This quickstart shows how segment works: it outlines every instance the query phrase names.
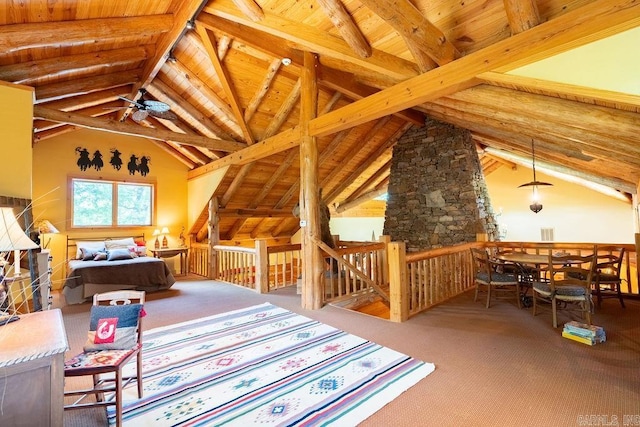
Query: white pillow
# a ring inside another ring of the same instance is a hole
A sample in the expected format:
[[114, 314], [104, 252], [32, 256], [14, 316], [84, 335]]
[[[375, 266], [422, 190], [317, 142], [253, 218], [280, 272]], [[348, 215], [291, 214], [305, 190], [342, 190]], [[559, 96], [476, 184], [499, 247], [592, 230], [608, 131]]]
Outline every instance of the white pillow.
[[130, 245], [127, 249], [135, 255], [134, 257], [141, 257], [146, 256], [146, 246]]
[[105, 241], [105, 245], [108, 252], [109, 251], [115, 249], [126, 249], [130, 246], [135, 245], [135, 242], [132, 236], [127, 238], [115, 239], [110, 239]]
[[83, 259], [83, 249], [93, 252], [105, 252], [105, 241], [79, 241], [75, 243], [77, 248], [76, 255], [76, 259]]

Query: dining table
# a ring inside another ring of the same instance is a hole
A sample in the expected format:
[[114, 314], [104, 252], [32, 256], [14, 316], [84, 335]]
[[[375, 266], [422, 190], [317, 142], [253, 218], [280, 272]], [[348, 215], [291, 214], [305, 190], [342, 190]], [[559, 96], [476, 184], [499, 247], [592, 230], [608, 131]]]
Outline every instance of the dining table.
[[[495, 254], [495, 258], [506, 263], [514, 265], [517, 270], [517, 275], [522, 290], [521, 295], [521, 301], [524, 307], [531, 307], [532, 297], [528, 295], [529, 289], [535, 281], [541, 280], [541, 277], [546, 277], [546, 272], [550, 263], [548, 254], [537, 254], [522, 252], [507, 252]], [[557, 253], [558, 257], [562, 254], [563, 258], [555, 260], [551, 257], [552, 264], [564, 264], [571, 263], [571, 259], [566, 258], [567, 253]], [[581, 263], [584, 261], [578, 261]]]

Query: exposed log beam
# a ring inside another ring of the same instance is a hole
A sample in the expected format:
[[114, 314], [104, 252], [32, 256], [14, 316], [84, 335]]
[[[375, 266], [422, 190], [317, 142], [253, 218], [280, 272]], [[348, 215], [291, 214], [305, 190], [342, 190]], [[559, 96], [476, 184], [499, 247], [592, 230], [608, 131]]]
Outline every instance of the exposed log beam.
[[281, 178], [283, 174], [287, 171], [299, 154], [297, 149], [291, 149], [288, 153], [285, 158], [280, 164], [277, 169], [270, 178], [265, 184], [260, 192], [252, 201], [249, 206], [251, 208], [256, 208], [261, 201], [266, 197], [275, 185]]
[[219, 117], [231, 123], [233, 125], [226, 125], [237, 135], [242, 137], [242, 131], [235, 121], [232, 110], [226, 102], [213, 90], [198, 77], [198, 75], [186, 67], [180, 60], [170, 66], [183, 75], [188, 81], [190, 86], [196, 91], [201, 92], [213, 105], [213, 112]]
[[376, 171], [359, 187], [351, 194], [348, 198], [341, 202], [342, 204], [349, 203], [356, 199], [368, 191], [373, 187], [375, 188], [380, 187], [381, 183], [385, 181], [388, 177], [390, 173], [391, 164], [391, 160], [389, 160], [384, 164]]
[[13, 52], [25, 49], [72, 44], [93, 43], [97, 40], [120, 40], [126, 38], [142, 38], [151, 37], [169, 31], [173, 24], [173, 14], [116, 18], [86, 19], [70, 21], [48, 22], [38, 22], [23, 24], [4, 25], [0, 26], [0, 51], [7, 52]]
[[131, 70], [129, 71], [118, 72], [105, 75], [88, 77], [65, 82], [53, 83], [36, 87], [35, 91], [36, 97], [36, 104], [62, 99], [121, 86], [133, 84], [140, 78], [140, 70]]
[[242, 153], [237, 156], [233, 153], [213, 162], [194, 170], [188, 172], [188, 180], [233, 164], [246, 164], [298, 146], [300, 142], [300, 130], [297, 126], [272, 137], [254, 144], [242, 150]]
[[473, 108], [464, 110], [474, 113], [484, 111], [489, 115], [495, 112], [494, 118], [507, 120], [511, 123], [518, 122], [530, 128], [547, 129], [553, 134], [553, 128], [558, 127], [557, 132], [570, 138], [598, 148], [602, 146], [601, 141], [610, 138], [613, 134], [618, 142], [615, 147], [609, 147], [612, 151], [620, 154], [635, 153], [640, 157], [640, 148], [637, 143], [637, 137], [640, 133], [640, 114], [633, 113], [556, 98], [487, 85], [482, 85], [459, 92], [439, 101], [447, 102], [446, 99], [463, 101]]
[[234, 238], [239, 232], [242, 227], [246, 224], [248, 218], [241, 218], [237, 220], [236, 220], [231, 228], [222, 236], [224, 241], [225, 240], [230, 240]]
[[[374, 49], [371, 56], [365, 59], [355, 54], [347, 43], [336, 37], [329, 35], [322, 31], [301, 23], [289, 20], [282, 17], [266, 13], [264, 19], [258, 23], [254, 22], [238, 13], [229, 0], [217, 0], [203, 9], [206, 13], [236, 22], [291, 41], [321, 55], [327, 55], [381, 74], [390, 76], [398, 81], [417, 75], [415, 64], [378, 50]], [[206, 17], [202, 16], [198, 18], [203, 21]]]
[[301, 88], [301, 79], [298, 79], [291, 91], [272, 119], [263, 136], [263, 139], [269, 138], [276, 134], [279, 129], [281, 128], [300, 98]]
[[505, 71], [534, 62], [640, 25], [640, 3], [634, 0], [614, 0], [593, 2], [518, 34], [444, 65], [427, 73], [412, 78], [337, 110], [314, 119], [310, 124], [312, 135], [321, 136], [364, 123], [369, 121], [455, 92], [474, 85], [474, 77], [485, 72], [498, 69]]
[[[534, 138], [545, 138], [556, 141], [560, 144], [560, 148], [571, 149], [575, 151], [574, 157], [594, 156], [608, 158], [624, 158], [634, 163], [640, 163], [640, 147], [620, 137], [616, 139], [616, 143], [603, 145], [601, 141], [610, 139], [610, 136], [578, 127], [570, 126], [565, 123], [548, 121], [554, 119], [547, 117], [543, 121], [536, 116], [545, 115], [545, 111], [531, 111], [534, 117], [530, 119], [522, 115], [493, 107], [474, 103], [478, 100], [462, 100], [462, 94], [457, 94], [450, 97], [442, 98], [425, 105], [425, 110], [431, 114], [436, 113], [441, 117], [452, 116], [447, 122], [454, 118], [459, 123], [469, 120], [470, 124], [485, 125]], [[569, 116], [575, 115], [571, 109], [563, 109], [562, 114]], [[625, 123], [625, 128], [633, 128], [632, 123]], [[572, 120], [580, 120], [578, 115]], [[509, 103], [505, 98], [502, 102]], [[583, 118], [588, 122], [588, 117]]]
[[204, 134], [210, 137], [228, 140], [234, 140], [233, 136], [227, 133], [208, 117], [189, 103], [181, 101], [181, 96], [170, 87], [160, 80], [156, 80], [148, 88], [150, 93], [159, 100], [169, 104], [180, 117], [188, 116], [191, 120], [185, 120], [197, 129], [201, 130]]
[[65, 125], [37, 133], [33, 138], [34, 144], [49, 139], [71, 132], [75, 131], [79, 128], [76, 126], [69, 125]]
[[[135, 84], [129, 98], [136, 100], [140, 97], [139, 89], [144, 88], [153, 81], [168, 57], [170, 51], [186, 30], [186, 23], [201, 11], [206, 0], [184, 0], [178, 3], [177, 9], [172, 11], [174, 15], [171, 27], [167, 32], [160, 37], [156, 43], [156, 50], [153, 57], [146, 61], [145, 65], [142, 71], [140, 80]], [[121, 122], [131, 113], [131, 108], [128, 108], [118, 117]]]
[[221, 217], [228, 218], [289, 218], [289, 217], [293, 218], [294, 216], [291, 210], [269, 209], [236, 209], [220, 208], [219, 211]]
[[527, 30], [536, 26], [540, 23], [540, 18], [538, 8], [535, 0], [503, 0], [504, 6], [512, 33], [513, 34], [517, 34]]
[[125, 65], [139, 63], [147, 59], [154, 48], [150, 45], [127, 48], [73, 55], [0, 66], [0, 80], [8, 81], [19, 84], [34, 85], [39, 79], [46, 77], [50, 81], [73, 72], [96, 75], [103, 74], [108, 70]]
[[258, 4], [256, 4], [254, 0], [233, 0], [233, 2], [238, 8], [241, 11], [250, 19], [257, 22], [264, 18], [264, 13], [261, 8]]
[[385, 194], [388, 190], [388, 186], [384, 186], [380, 188], [372, 190], [355, 199], [351, 201], [346, 203], [342, 203], [335, 207], [336, 212], [342, 213], [350, 209], [354, 208], [363, 203]]
[[199, 136], [193, 136], [155, 129], [147, 129], [143, 127], [119, 122], [115, 120], [108, 120], [96, 119], [78, 114], [49, 109], [39, 106], [34, 106], [34, 117], [57, 122], [72, 124], [77, 126], [115, 133], [141, 137], [163, 141], [171, 141], [183, 144], [203, 147], [212, 150], [218, 150], [228, 152], [235, 152], [245, 147], [247, 145], [233, 141], [217, 140]]
[[[277, 58], [290, 57], [293, 63], [285, 69], [281, 68], [283, 75], [291, 70], [296, 70], [295, 77], [298, 78], [302, 57], [300, 52], [286, 47], [279, 38], [225, 19], [205, 14], [198, 21], [212, 29], [217, 29], [231, 35], [236, 39], [270, 56]], [[339, 91], [352, 99], [357, 100], [374, 93], [379, 89], [356, 82], [353, 75], [343, 71], [338, 71], [334, 68], [323, 65], [320, 69], [319, 78], [319, 83], [322, 88]], [[424, 118], [417, 112], [408, 110], [395, 113], [400, 117], [416, 124], [424, 123]], [[380, 82], [381, 87], [387, 85]], [[322, 56], [319, 61], [322, 63]]]
[[412, 124], [406, 124], [401, 127], [389, 138], [373, 153], [358, 166], [354, 170], [347, 178], [342, 180], [340, 184], [324, 197], [327, 204], [331, 204], [338, 196], [341, 193], [351, 185], [360, 176], [383, 155], [385, 151], [390, 150], [397, 142], [401, 136], [411, 128]]
[[[353, 100], [360, 100], [379, 91], [379, 90], [357, 82], [352, 74], [326, 67], [321, 67], [320, 80], [322, 86], [339, 92]], [[394, 115], [419, 126], [423, 125], [425, 120], [424, 115], [414, 110], [407, 109], [407, 110], [398, 111]]]
[[[294, 87], [287, 98], [283, 103], [278, 111], [274, 116], [269, 126], [265, 131], [263, 138], [268, 138], [277, 132], [286, 120], [300, 96], [300, 88], [301, 82], [299, 78]], [[242, 166], [240, 170], [235, 176], [229, 187], [221, 199], [221, 205], [224, 207], [238, 191], [246, 177], [249, 173], [254, 163], [250, 163]]]
[[[380, 130], [386, 126], [391, 121], [391, 116], [386, 116], [377, 121], [361, 138], [361, 143], [366, 144], [378, 134]], [[350, 163], [354, 161], [358, 152], [362, 150], [361, 144], [353, 144], [350, 150], [346, 152], [340, 161], [340, 164], [345, 165], [348, 170]], [[330, 184], [342, 173], [342, 168], [335, 168], [329, 172], [320, 183], [320, 188], [324, 190], [330, 188]], [[327, 199], [323, 197], [325, 203]]]
[[361, 0], [361, 2], [384, 20], [405, 38], [413, 41], [416, 47], [428, 54], [434, 61], [440, 65], [447, 64], [461, 55], [453, 45], [438, 28], [425, 18], [421, 12], [407, 0]]
[[212, 31], [208, 30], [205, 26], [197, 25], [196, 28], [199, 35], [209, 56], [211, 62], [221, 83], [231, 107], [237, 122], [242, 130], [247, 144], [250, 145], [254, 143], [254, 138], [244, 119], [237, 93], [229, 76], [225, 68], [220, 61], [215, 48], [215, 37]]
[[250, 101], [244, 112], [244, 120], [248, 123], [253, 116], [258, 107], [266, 95], [271, 86], [271, 84], [281, 65], [281, 60], [278, 57], [271, 62], [263, 79], [258, 89]]
[[44, 103], [39, 103], [41, 106], [52, 109], [64, 111], [76, 111], [81, 109], [106, 103], [117, 100], [119, 96], [126, 96], [130, 91], [130, 86], [120, 86], [102, 91], [91, 92], [86, 94]]
[[478, 78], [490, 84], [509, 88], [528, 89], [540, 92], [554, 95], [558, 94], [574, 98], [580, 102], [586, 99], [591, 106], [594, 99], [597, 103], [601, 103], [615, 105], [616, 108], [636, 112], [640, 111], [640, 96], [598, 89], [555, 82], [551, 81], [513, 75], [494, 72], [486, 72], [478, 76]]
[[372, 49], [368, 42], [343, 5], [340, 0], [316, 0], [321, 8], [329, 18], [340, 33], [345, 42], [352, 48], [355, 53], [364, 58], [370, 57], [372, 53]]
[[[586, 173], [559, 164], [546, 162], [536, 158], [536, 166], [541, 168], [586, 180], [596, 184], [602, 185], [622, 191], [634, 195], [635, 189], [634, 185], [620, 180], [607, 178]], [[510, 160], [517, 163], [531, 168], [531, 160], [530, 158], [501, 150], [488, 147], [484, 150], [495, 156]]]

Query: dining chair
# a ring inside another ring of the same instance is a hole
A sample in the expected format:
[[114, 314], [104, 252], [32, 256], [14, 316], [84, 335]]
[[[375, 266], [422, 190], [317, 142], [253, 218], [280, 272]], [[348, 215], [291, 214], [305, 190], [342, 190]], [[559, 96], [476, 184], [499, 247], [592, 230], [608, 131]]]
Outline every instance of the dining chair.
[[618, 298], [622, 307], [625, 308], [623, 297], [620, 286], [622, 281], [621, 276], [622, 263], [625, 251], [624, 247], [612, 245], [599, 245], [597, 248], [598, 254], [593, 279], [593, 291], [596, 296], [598, 308], [600, 308], [603, 298]]
[[[122, 390], [132, 381], [137, 381], [138, 398], [142, 398], [143, 391], [142, 374], [142, 332], [141, 319], [145, 297], [145, 291], [126, 290], [109, 292], [94, 295], [91, 310], [88, 338], [83, 352], [65, 361], [64, 370], [65, 379], [72, 377], [91, 376], [93, 387], [69, 390], [65, 387], [64, 397], [75, 396], [73, 403], [65, 404], [64, 409], [68, 410], [98, 407], [115, 406], [116, 427], [122, 426]], [[135, 375], [123, 377], [123, 367], [136, 355], [137, 359], [135, 366]]]
[[591, 324], [591, 314], [593, 305], [591, 293], [592, 278], [596, 257], [595, 247], [594, 252], [590, 255], [585, 256], [568, 254], [559, 256], [549, 253], [548, 262], [546, 266], [547, 273], [547, 280], [538, 280], [533, 282], [533, 315], [535, 316], [538, 309], [538, 302], [545, 302], [551, 305], [553, 327], [558, 328], [557, 313], [560, 302], [563, 310], [580, 312], [586, 323]]
[[474, 301], [478, 301], [477, 300], [481, 285], [486, 287], [487, 296], [486, 303], [486, 308], [490, 307], [492, 293], [515, 293], [515, 297], [518, 307], [521, 308], [521, 295], [520, 284], [515, 272], [504, 271], [505, 264], [489, 257], [489, 255], [485, 249], [471, 248], [471, 252], [474, 263], [474, 278], [476, 286]]

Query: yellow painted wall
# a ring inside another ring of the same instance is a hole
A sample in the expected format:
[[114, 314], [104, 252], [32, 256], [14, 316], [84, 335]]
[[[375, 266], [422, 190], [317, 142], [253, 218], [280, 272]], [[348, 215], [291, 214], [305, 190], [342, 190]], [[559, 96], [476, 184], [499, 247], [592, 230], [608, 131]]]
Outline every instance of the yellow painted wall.
[[32, 141], [34, 88], [0, 82], [0, 126], [2, 130], [0, 164], [0, 195], [28, 199], [32, 197]]
[[634, 214], [631, 204], [572, 183], [537, 172], [536, 177], [539, 181], [552, 183], [553, 187], [543, 187], [541, 193], [542, 211], [536, 214], [529, 210], [531, 188], [516, 188], [521, 184], [532, 180], [531, 169], [519, 166], [516, 171], [503, 167], [486, 177], [487, 184], [493, 208], [496, 213], [502, 208], [502, 214], [499, 219], [500, 225], [506, 225], [507, 234], [503, 241], [526, 241], [541, 242], [541, 227], [554, 229], [554, 242], [589, 242], [634, 243]]
[[[39, 142], [33, 149], [33, 212], [36, 219], [49, 219], [59, 230], [61, 234], [45, 236], [52, 239], [49, 247], [52, 251], [54, 270], [54, 288], [61, 288], [66, 251], [66, 235], [79, 236], [131, 235], [144, 233], [147, 240], [147, 247], [152, 249], [154, 241], [151, 234], [155, 228], [167, 226], [171, 233], [167, 236], [170, 246], [177, 246], [180, 232], [183, 226], [188, 230], [187, 209], [187, 167], [160, 148], [153, 142], [146, 139], [90, 130], [79, 130]], [[69, 230], [67, 224], [67, 205], [68, 201], [67, 180], [69, 176], [85, 178], [101, 178], [115, 180], [124, 180], [131, 179], [137, 182], [155, 182], [157, 202], [156, 209], [156, 225], [152, 227], [109, 232], [103, 229], [88, 231]], [[101, 171], [90, 169], [81, 172], [77, 164], [78, 155], [75, 151], [76, 147], [85, 147], [92, 154], [98, 149], [102, 154], [105, 165]], [[150, 173], [144, 178], [139, 173], [129, 175], [126, 165], [131, 154], [150, 156]], [[116, 171], [109, 163], [111, 155], [110, 150], [115, 148], [121, 152], [124, 165], [120, 171]]]
[[227, 166], [212, 173], [208, 173], [190, 180], [187, 185], [188, 191], [188, 214], [189, 224], [193, 224], [198, 218], [204, 206], [206, 207], [212, 195], [224, 177], [229, 167]]

